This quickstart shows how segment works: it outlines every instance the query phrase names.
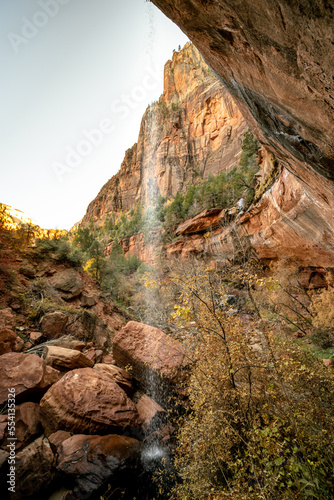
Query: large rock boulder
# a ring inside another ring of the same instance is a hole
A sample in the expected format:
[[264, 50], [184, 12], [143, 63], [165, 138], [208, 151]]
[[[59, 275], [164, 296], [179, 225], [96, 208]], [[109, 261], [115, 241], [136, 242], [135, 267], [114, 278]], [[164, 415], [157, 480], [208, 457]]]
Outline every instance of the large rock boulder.
[[41, 417], [44, 428], [47, 435], [61, 429], [76, 433], [87, 433], [91, 434], [98, 433], [115, 432], [119, 433], [128, 432], [135, 432], [140, 426], [139, 416], [136, 407], [121, 388], [109, 376], [91, 368], [83, 368], [66, 373], [61, 380], [50, 389], [41, 400]]
[[54, 312], [46, 313], [42, 318], [40, 322], [40, 326], [43, 333], [48, 339], [56, 338], [64, 334], [68, 319], [67, 315], [59, 311]]
[[132, 394], [134, 390], [132, 381], [132, 377], [129, 375], [127, 371], [114, 365], [103, 363], [98, 363], [94, 365], [94, 369], [107, 375], [111, 377], [128, 395]]
[[93, 296], [94, 295], [82, 294], [80, 307], [87, 308], [89, 308], [95, 306], [97, 303], [97, 297]]
[[11, 500], [22, 500], [28, 498], [42, 498], [40, 495], [49, 487], [55, 477], [56, 470], [55, 467], [55, 458], [48, 441], [45, 437], [40, 437], [16, 455], [15, 473], [16, 477], [15, 493], [11, 493]]
[[135, 321], [130, 321], [125, 327], [116, 334], [113, 340], [113, 355], [117, 363], [122, 367], [131, 366], [134, 376], [150, 394], [154, 394], [154, 398], [163, 403], [168, 396], [168, 388], [180, 382], [185, 374], [187, 368], [190, 364], [183, 345], [158, 329]]
[[22, 274], [27, 278], [34, 278], [36, 274], [36, 270], [35, 267], [27, 262], [21, 265], [20, 264], [19, 270], [20, 274]]
[[39, 389], [43, 392], [41, 393], [45, 393], [48, 388], [50, 387], [60, 379], [62, 375], [60, 371], [53, 368], [49, 366], [45, 365], [45, 372], [42, 380], [39, 386]]
[[15, 353], [7, 353], [0, 356], [0, 405], [6, 401], [8, 396], [8, 388], [14, 388], [17, 402], [22, 401], [33, 394], [41, 394], [47, 390], [51, 385], [59, 380], [59, 371], [47, 366], [44, 361], [35, 354]]
[[135, 439], [128, 437], [116, 435], [97, 436], [85, 435], [75, 435], [66, 440], [60, 445], [59, 452], [58, 469], [75, 480], [80, 493], [88, 494], [93, 492], [101, 486], [105, 480], [124, 467], [128, 467], [135, 463], [140, 451], [141, 443]]
[[30, 342], [34, 345], [40, 342], [43, 336], [43, 334], [42, 333], [37, 331], [32, 331], [29, 336]]
[[45, 363], [49, 366], [53, 367], [61, 371], [68, 370], [72, 370], [78, 368], [84, 368], [93, 366], [93, 361], [80, 351], [56, 346], [47, 346], [46, 349], [45, 359]]
[[4, 439], [7, 428], [8, 420], [8, 415], [0, 415], [0, 441], [2, 441]]
[[1, 449], [0, 450], [0, 472], [2, 472], [2, 468], [5, 468], [7, 466], [7, 462], [9, 457], [9, 453], [8, 452]]
[[17, 449], [23, 448], [26, 446], [37, 437], [42, 434], [43, 430], [40, 421], [40, 411], [39, 404], [31, 402], [26, 402], [16, 407], [15, 420], [15, 434], [17, 438]]
[[59, 430], [47, 437], [51, 446], [52, 451], [56, 454], [58, 454], [59, 450], [60, 447], [63, 442], [72, 436], [71, 432]]
[[57, 290], [61, 297], [65, 300], [70, 300], [80, 295], [84, 288], [84, 282], [78, 272], [72, 269], [68, 269], [60, 272], [54, 275], [50, 280], [51, 285]]

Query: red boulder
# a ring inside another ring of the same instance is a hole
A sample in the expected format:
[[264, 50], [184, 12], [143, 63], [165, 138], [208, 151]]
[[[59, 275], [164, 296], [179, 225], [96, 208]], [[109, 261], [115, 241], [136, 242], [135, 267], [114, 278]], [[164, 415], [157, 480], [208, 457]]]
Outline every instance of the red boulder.
[[121, 388], [109, 376], [91, 368], [83, 368], [66, 373], [60, 381], [52, 386], [41, 400], [41, 417], [44, 428], [47, 435], [61, 429], [76, 433], [87, 433], [92, 434], [96, 433], [133, 431], [141, 426], [136, 407]]

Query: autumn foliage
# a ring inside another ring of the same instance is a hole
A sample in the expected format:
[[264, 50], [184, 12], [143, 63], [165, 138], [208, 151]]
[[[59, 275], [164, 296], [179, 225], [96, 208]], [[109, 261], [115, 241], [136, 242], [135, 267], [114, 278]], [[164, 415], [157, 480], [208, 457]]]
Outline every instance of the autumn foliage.
[[[281, 333], [277, 333], [261, 316], [260, 308], [253, 304], [257, 289], [265, 294], [274, 293], [279, 289], [276, 280], [260, 278], [250, 270], [214, 269], [197, 263], [184, 270], [174, 270], [157, 285], [160, 291], [172, 287], [176, 301], [172, 317], [173, 329], [187, 346], [189, 355], [195, 363], [188, 389], [190, 406], [179, 428], [175, 465], [180, 477], [173, 491], [173, 499], [314, 499], [328, 499], [334, 496], [333, 460], [334, 456], [334, 376], [312, 352]], [[245, 318], [229, 305], [231, 283], [245, 292], [254, 316]]]

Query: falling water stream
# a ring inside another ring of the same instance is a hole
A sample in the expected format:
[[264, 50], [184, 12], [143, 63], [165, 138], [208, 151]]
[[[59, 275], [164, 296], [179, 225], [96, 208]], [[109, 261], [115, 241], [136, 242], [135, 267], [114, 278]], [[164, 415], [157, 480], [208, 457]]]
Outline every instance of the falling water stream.
[[[164, 475], [167, 484], [169, 473], [167, 469], [170, 462], [170, 452], [167, 445], [161, 443], [157, 440], [151, 439], [143, 443], [139, 465], [132, 470], [125, 468], [117, 471], [117, 477], [113, 477], [111, 482], [113, 485], [111, 491], [108, 480], [94, 495], [93, 499], [116, 500], [162, 500], [167, 498], [166, 491], [159, 493], [159, 486], [153, 480], [153, 476], [162, 464], [167, 465]], [[158, 270], [155, 260], [157, 252], [161, 245], [161, 225], [155, 209], [157, 205], [159, 193], [156, 171], [156, 164], [157, 152], [161, 138], [161, 133], [158, 115], [157, 104], [151, 104], [147, 110], [143, 124], [145, 141], [143, 147], [141, 163], [146, 167], [142, 170], [141, 189], [141, 198], [143, 206], [145, 225], [144, 237], [149, 240], [146, 249], [152, 268]], [[155, 39], [155, 15], [153, 6], [147, 2], [147, 11], [148, 27], [146, 52], [149, 66], [156, 69], [154, 57]], [[168, 400], [168, 394], [162, 394], [166, 389], [156, 375], [148, 369], [144, 389], [146, 394], [158, 403], [163, 399]], [[144, 288], [144, 296], [146, 315], [142, 320], [145, 324], [152, 324], [152, 312], [156, 310], [159, 298], [155, 289], [149, 288]], [[145, 352], [152, 352], [154, 347], [147, 344]], [[157, 421], [157, 428], [151, 431], [158, 430], [159, 423]], [[151, 362], [155, 361], [152, 354]]]
[[[149, 240], [149, 249], [150, 257], [153, 267], [153, 274], [158, 271], [158, 263], [155, 261], [158, 250], [161, 245], [161, 223], [158, 218], [156, 208], [158, 200], [159, 192], [156, 173], [156, 160], [157, 150], [161, 136], [155, 105], [151, 105], [147, 112], [147, 124], [146, 137], [148, 138], [147, 145], [143, 160], [146, 167], [144, 171], [143, 186], [143, 194], [145, 225], [145, 232]], [[162, 462], [167, 463], [169, 459], [169, 452], [168, 448], [157, 441], [153, 440], [148, 445], [144, 445], [141, 457], [142, 464], [145, 470], [153, 472]], [[148, 370], [145, 377], [145, 391], [154, 401], [159, 402], [168, 399], [168, 394], [162, 394], [166, 389], [154, 373]], [[147, 312], [143, 323], [151, 324], [151, 312], [158, 308], [158, 301], [162, 300], [158, 296], [156, 288], [144, 288], [146, 306], [145, 309]], [[154, 353], [153, 346], [147, 345], [145, 351]], [[151, 361], [154, 362], [153, 355]]]
[[[157, 485], [153, 480], [154, 474], [162, 464], [165, 469], [164, 476], [168, 482], [168, 468], [170, 461], [170, 452], [168, 446], [153, 439], [143, 443], [140, 459], [140, 466], [133, 471], [125, 469], [117, 472], [117, 482], [118, 486], [109, 497], [109, 490], [102, 488], [94, 498], [98, 499], [102, 498], [106, 500], [162, 500], [167, 498], [166, 492], [159, 494], [159, 488], [162, 484]], [[156, 209], [159, 193], [156, 176], [156, 156], [161, 134], [157, 117], [156, 104], [151, 104], [146, 111], [144, 135], [146, 139], [144, 146], [142, 162], [146, 167], [143, 171], [141, 199], [142, 199], [145, 223], [145, 234], [149, 241], [149, 259], [152, 265], [153, 273], [155, 269], [159, 271], [155, 261], [156, 254], [161, 244], [161, 223], [158, 219]], [[163, 393], [166, 389], [157, 376], [152, 371], [147, 371], [144, 387], [145, 393], [158, 403], [168, 399], [168, 394]], [[142, 322], [148, 324], [152, 322], [150, 313], [157, 308], [159, 299], [156, 290], [151, 288], [144, 288], [144, 298], [146, 305], [145, 309], [147, 313]], [[145, 351], [151, 353], [153, 346], [147, 345]], [[159, 421], [156, 428], [151, 429], [152, 433], [159, 428]], [[151, 29], [149, 33], [155, 33]], [[155, 361], [153, 355], [151, 361]]]
[[[144, 134], [145, 140], [142, 153], [142, 163], [145, 167], [142, 172], [141, 187], [141, 198], [143, 206], [145, 225], [144, 237], [148, 256], [153, 270], [159, 271], [156, 261], [157, 250], [161, 247], [161, 223], [157, 215], [156, 207], [158, 202], [159, 190], [157, 182], [156, 167], [157, 150], [161, 139], [161, 133], [158, 115], [157, 104], [151, 104], [147, 110], [143, 125], [145, 127]], [[161, 464], [169, 464], [170, 453], [167, 446], [154, 439], [143, 444], [140, 460], [142, 469], [138, 477], [133, 478], [137, 485], [131, 490], [135, 493], [128, 492], [124, 498], [128, 499], [149, 500], [167, 497], [158, 494], [158, 487], [153, 481], [154, 474]], [[148, 29], [146, 51], [148, 62], [151, 67], [156, 68], [154, 57], [156, 26], [154, 8], [151, 4], [147, 2]], [[154, 373], [148, 370], [146, 376], [144, 389], [146, 394], [157, 402], [168, 398], [167, 393], [163, 399], [161, 392], [165, 390]], [[147, 324], [152, 324], [152, 314], [157, 308], [159, 299], [155, 288], [144, 288], [144, 296], [146, 315], [142, 321]], [[147, 344], [145, 352], [153, 352], [153, 346]], [[159, 423], [157, 421], [157, 428], [151, 431], [158, 430]]]
[[[158, 249], [161, 248], [161, 223], [158, 217], [156, 209], [158, 202], [159, 192], [156, 169], [157, 161], [157, 152], [161, 137], [161, 132], [159, 128], [158, 116], [156, 104], [151, 104], [147, 111], [145, 136], [146, 138], [145, 149], [143, 153], [143, 163], [146, 167], [143, 172], [142, 187], [143, 191], [142, 195], [145, 223], [145, 233], [149, 240], [149, 246], [150, 260], [156, 273], [158, 270], [158, 266], [156, 260]], [[167, 463], [169, 459], [169, 452], [168, 448], [157, 441], [153, 440], [148, 445], [144, 445], [141, 457], [141, 461], [144, 469], [153, 473], [162, 462]], [[167, 399], [168, 395], [160, 393], [165, 390], [162, 384], [157, 382], [157, 379], [151, 371], [147, 371], [145, 383], [145, 391], [154, 401], [159, 402], [163, 399]], [[149, 29], [148, 33], [147, 54], [150, 60], [150, 64], [155, 67], [154, 55], [155, 39], [155, 16], [153, 6], [148, 4], [147, 8]], [[144, 288], [145, 297], [144, 298], [146, 305], [145, 309], [147, 312], [143, 323], [151, 324], [151, 312], [157, 309], [159, 299], [156, 288]], [[145, 352], [152, 352], [152, 346], [148, 345]]]

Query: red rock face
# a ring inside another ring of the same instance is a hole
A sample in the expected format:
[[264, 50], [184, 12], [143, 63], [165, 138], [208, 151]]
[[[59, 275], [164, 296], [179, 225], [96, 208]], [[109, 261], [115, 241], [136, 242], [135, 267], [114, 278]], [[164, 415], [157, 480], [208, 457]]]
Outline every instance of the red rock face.
[[187, 44], [183, 50], [173, 55], [173, 60], [166, 63], [164, 74], [164, 92], [159, 101], [148, 107], [142, 120], [137, 144], [127, 151], [119, 172], [105, 184], [96, 198], [89, 206], [81, 224], [86, 226], [92, 221], [101, 226], [111, 212], [131, 209], [137, 201], [145, 202], [148, 198], [147, 185], [152, 182], [151, 189], [165, 197], [172, 197], [178, 192], [184, 190], [195, 177], [201, 175], [205, 178], [211, 173], [215, 174], [223, 170], [229, 171], [238, 164], [243, 136], [248, 128], [245, 122], [231, 97], [205, 63], [197, 50], [191, 45]]
[[[262, 166], [265, 172], [274, 152], [280, 174], [248, 213], [228, 224], [224, 212], [203, 213], [179, 226], [176, 232], [179, 239], [167, 247], [167, 256], [205, 255], [219, 259], [234, 259], [241, 251], [250, 249], [261, 259], [292, 259], [304, 266], [334, 267], [334, 195], [333, 174], [334, 156], [333, 69], [328, 63], [329, 36], [334, 26], [331, 9], [314, 2], [314, 8], [295, 1], [293, 6], [285, 0], [263, 4], [263, 0], [229, 5], [224, 2], [180, 2], [155, 0], [156, 4], [184, 30], [196, 44], [234, 98], [255, 133], [264, 145]], [[131, 209], [138, 200], [147, 201], [147, 177], [153, 178], [154, 191], [168, 197], [173, 195], [194, 179], [196, 169], [203, 175], [229, 169], [237, 163], [245, 124], [226, 90], [221, 88], [193, 46], [188, 46], [165, 65], [164, 93], [159, 102], [151, 106], [144, 115], [137, 145], [127, 152], [119, 173], [108, 182], [88, 208], [83, 224], [93, 221], [102, 225], [110, 212]], [[157, 248], [154, 243], [145, 244], [143, 235], [135, 235], [122, 241], [124, 254], [137, 256], [146, 263], [153, 265]]]
[[244, 231], [251, 247], [256, 248], [259, 258], [273, 259], [292, 258], [309, 266], [318, 266], [331, 267], [334, 263], [334, 257], [333, 223], [329, 210], [324, 211], [318, 205], [315, 198], [305, 190], [299, 180], [287, 170], [283, 170], [277, 181], [271, 189], [265, 193], [258, 207], [256, 205], [249, 213], [241, 217], [241, 232]]
[[258, 258], [271, 260], [284, 259], [291, 259], [305, 266], [314, 266], [333, 267], [334, 261], [334, 244], [332, 226], [333, 218], [329, 210], [323, 211], [316, 201], [293, 174], [283, 169], [276, 182], [248, 212], [236, 218], [232, 224], [229, 219], [228, 213], [224, 210], [217, 213], [202, 213], [190, 220], [186, 221], [177, 228], [177, 234], [181, 235], [178, 240], [167, 247], [167, 255], [171, 257], [178, 257], [186, 258], [192, 255], [204, 255], [218, 259], [234, 260], [241, 252], [246, 252], [250, 249], [255, 250]]
[[185, 32], [199, 49], [207, 62], [214, 69], [237, 100], [243, 111], [262, 135], [265, 142], [278, 152], [284, 153], [287, 159], [303, 161], [329, 178], [333, 178], [334, 110], [333, 78], [334, 74], [331, 58], [334, 27], [334, 14], [332, 2], [325, 3], [317, 0], [306, 3], [301, 0], [293, 2], [286, 0], [247, 0], [243, 2], [226, 2], [222, 0], [208, 2], [181, 0], [154, 0], [153, 2]]
[[[272, 191], [266, 195], [257, 215], [253, 213], [244, 228], [256, 250], [263, 256], [296, 257], [299, 253], [300, 261], [333, 266], [334, 232], [333, 210], [334, 202], [334, 71], [332, 59], [334, 32], [334, 15], [333, 2], [323, 2], [316, 0], [311, 2], [280, 0], [248, 0], [241, 2], [228, 2], [221, 0], [210, 2], [179, 0], [152, 0], [155, 4], [187, 34], [233, 96], [253, 131], [268, 150], [275, 154], [284, 170]], [[231, 238], [226, 232], [216, 238], [226, 241]]]
[[[16, 450], [23, 448], [29, 444], [34, 439], [40, 435], [43, 431], [39, 418], [39, 404], [31, 402], [26, 402], [16, 407], [15, 418], [15, 437], [17, 438], [16, 445]], [[6, 429], [1, 447], [6, 450], [8, 450], [7, 446], [9, 442], [8, 439], [9, 435]]]
[[139, 426], [139, 419], [136, 407], [121, 388], [113, 381], [111, 377], [91, 368], [84, 368], [71, 371], [64, 375], [62, 379], [49, 390], [41, 400], [41, 420], [47, 434], [60, 430], [65, 430], [76, 433], [97, 433], [131, 431]]
[[[120, 243], [121, 243], [124, 254], [130, 256], [136, 255], [141, 261], [149, 265], [153, 265], [155, 263], [157, 246], [156, 243], [146, 243], [143, 234], [136, 234], [130, 237], [122, 239]], [[152, 230], [153, 237], [155, 234]], [[107, 254], [111, 252], [107, 252]]]
[[209, 229], [211, 230], [222, 225], [224, 220], [224, 217], [227, 211], [228, 210], [223, 210], [219, 209], [214, 209], [206, 210], [191, 219], [187, 220], [178, 226], [175, 232], [176, 235], [186, 235], [200, 233], [208, 230]]

